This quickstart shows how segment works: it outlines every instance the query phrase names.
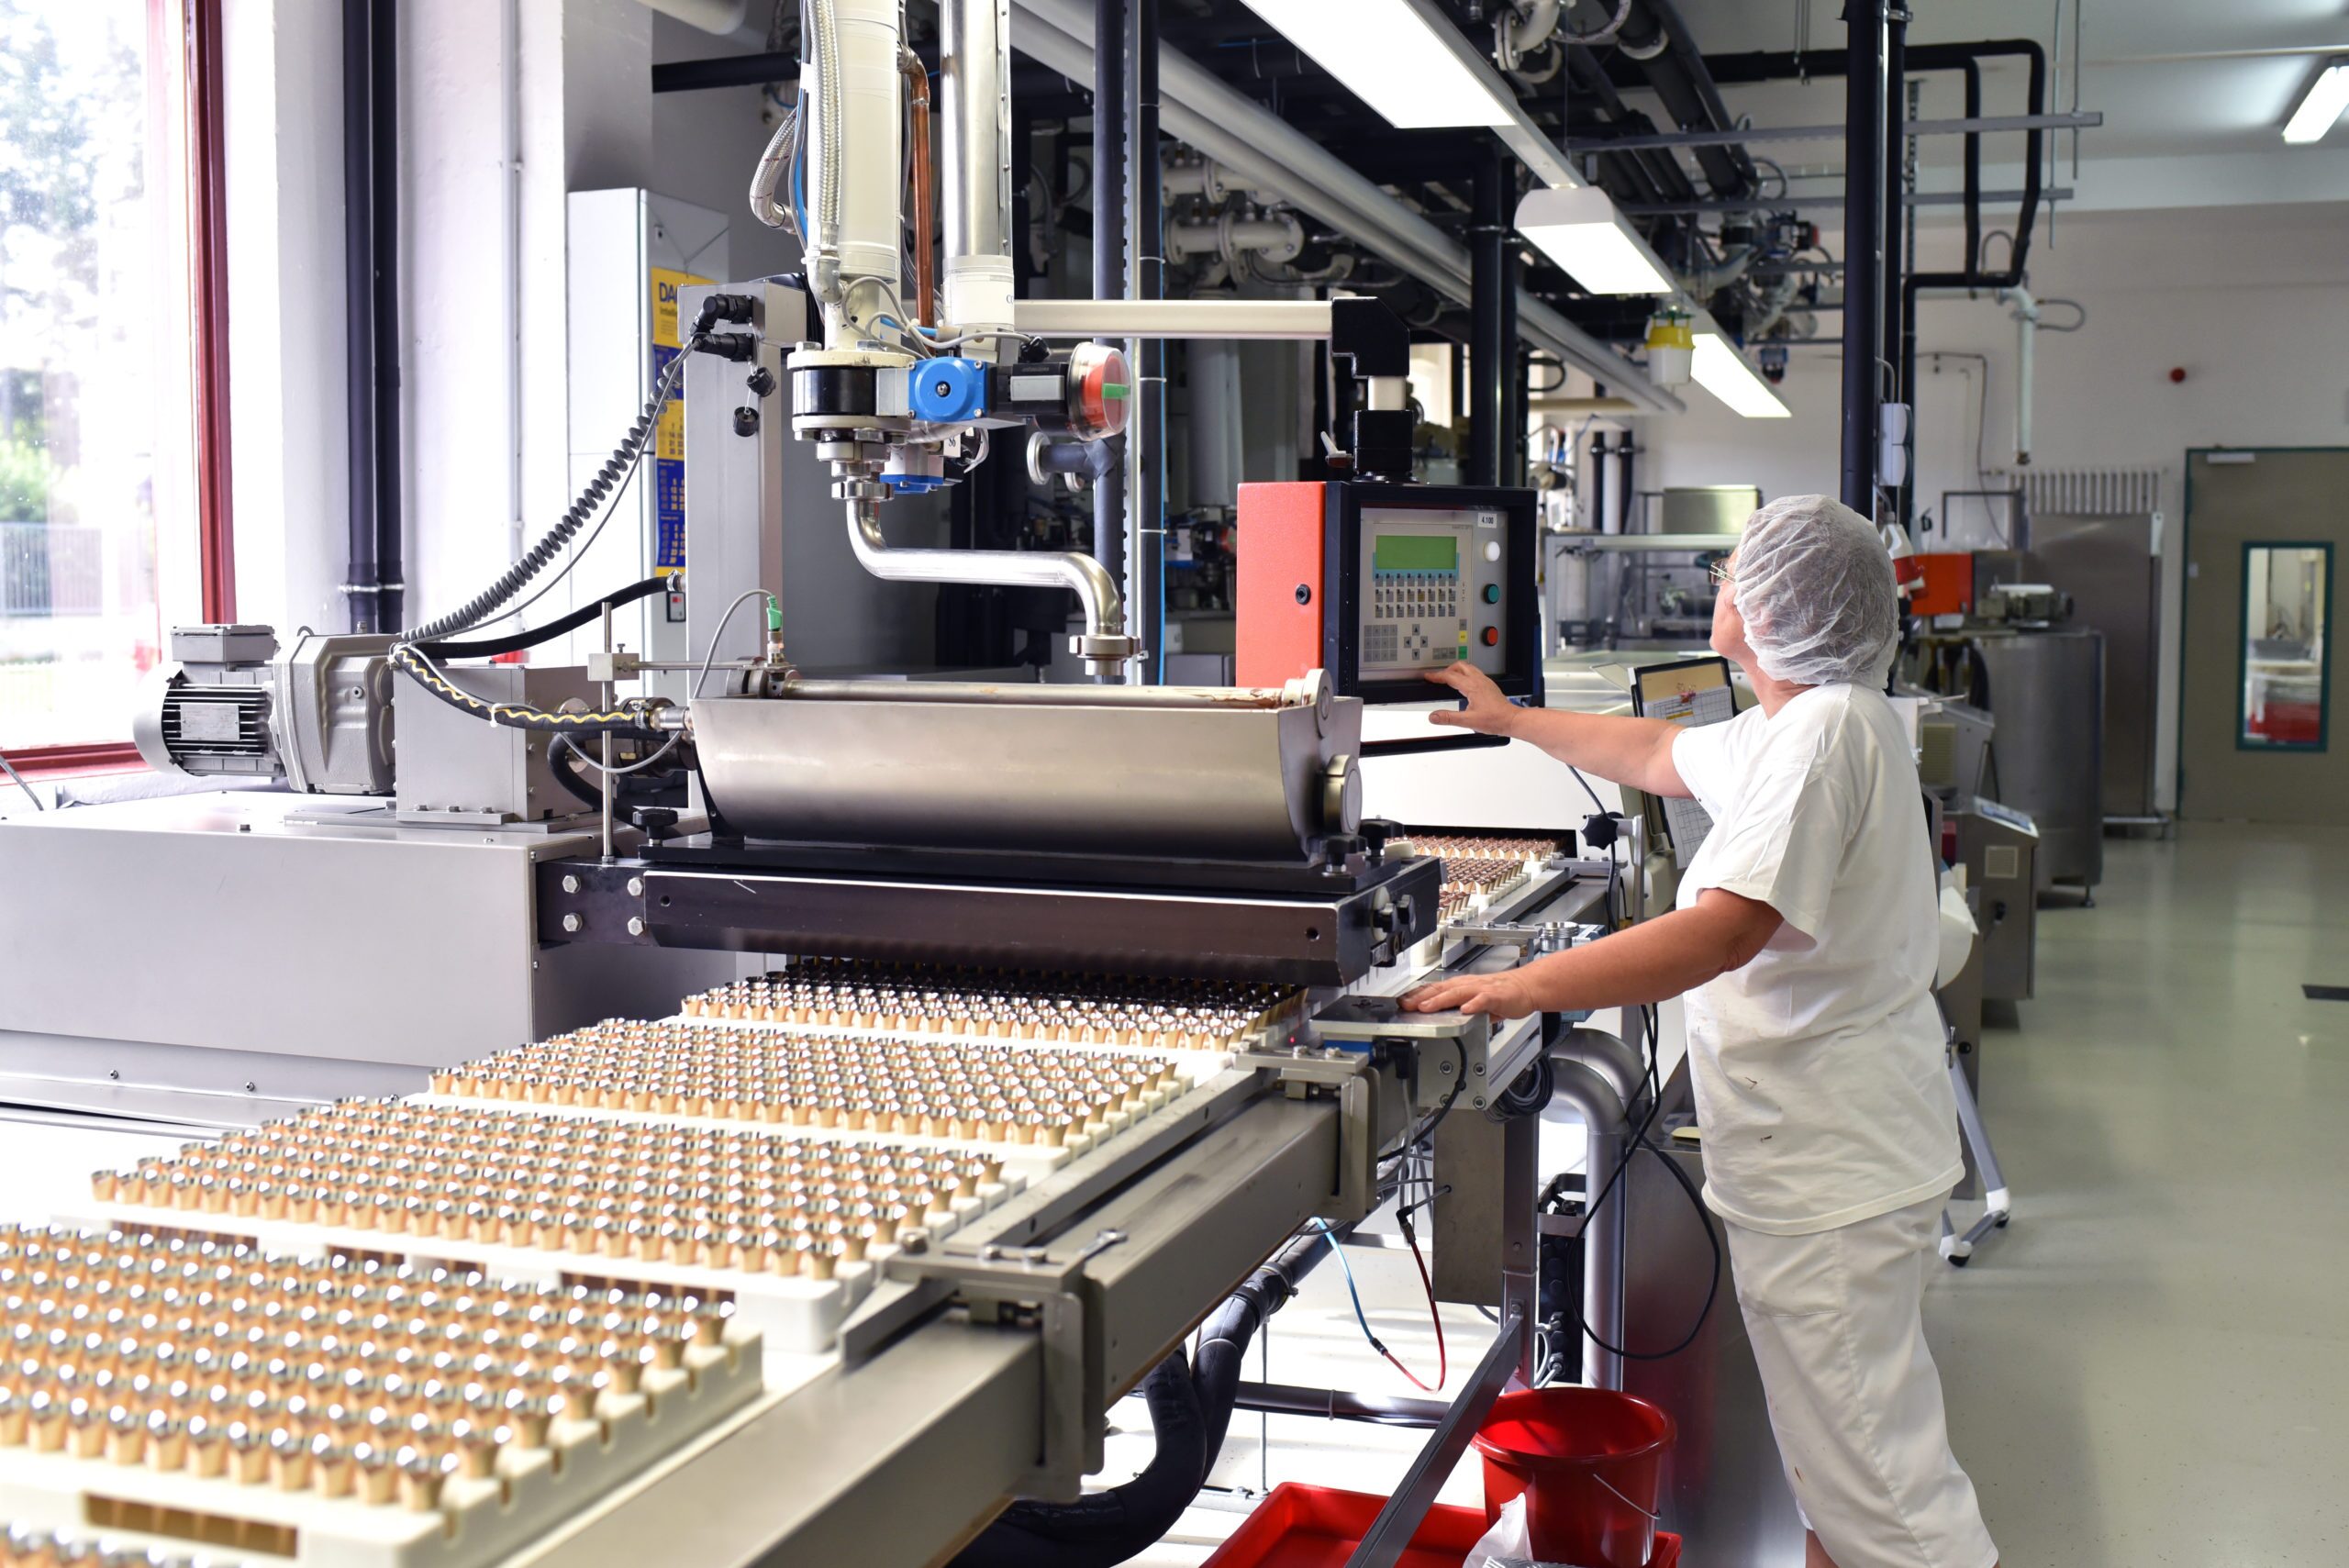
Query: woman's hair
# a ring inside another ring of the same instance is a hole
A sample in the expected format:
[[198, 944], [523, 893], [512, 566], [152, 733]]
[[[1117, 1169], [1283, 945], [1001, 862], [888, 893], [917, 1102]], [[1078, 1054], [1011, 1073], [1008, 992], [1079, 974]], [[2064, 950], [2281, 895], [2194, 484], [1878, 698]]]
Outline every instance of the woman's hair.
[[1872, 524], [1842, 503], [1821, 495], [1780, 497], [1762, 506], [1749, 517], [1735, 553], [1734, 591], [1750, 645], [1764, 673], [1776, 679], [1806, 686], [1840, 683], [1882, 685], [1899, 636], [1898, 591], [1888, 550]]

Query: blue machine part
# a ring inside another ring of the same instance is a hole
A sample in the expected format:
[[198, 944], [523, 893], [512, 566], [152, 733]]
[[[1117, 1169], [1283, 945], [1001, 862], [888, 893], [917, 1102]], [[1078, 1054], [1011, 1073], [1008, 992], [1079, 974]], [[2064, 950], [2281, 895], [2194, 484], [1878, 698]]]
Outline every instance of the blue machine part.
[[982, 361], [963, 357], [941, 357], [922, 361], [908, 370], [908, 407], [914, 418], [933, 423], [953, 423], [970, 420], [984, 415], [986, 409], [987, 365]]
[[942, 489], [954, 481], [940, 476], [885, 473], [881, 477], [893, 492], [902, 495], [925, 495]]

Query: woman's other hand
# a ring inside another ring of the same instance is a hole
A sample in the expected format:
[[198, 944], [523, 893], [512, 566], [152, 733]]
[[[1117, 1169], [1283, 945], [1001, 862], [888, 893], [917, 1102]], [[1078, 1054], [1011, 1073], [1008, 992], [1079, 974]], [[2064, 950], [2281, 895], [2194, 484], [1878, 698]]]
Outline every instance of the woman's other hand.
[[1521, 971], [1505, 971], [1493, 973], [1465, 976], [1437, 982], [1405, 994], [1401, 999], [1404, 1009], [1415, 1012], [1457, 1011], [1486, 1014], [1498, 1020], [1524, 1018], [1536, 1010], [1536, 1001]]
[[1430, 715], [1431, 722], [1440, 726], [1460, 728], [1485, 734], [1509, 735], [1521, 710], [1510, 702], [1487, 675], [1466, 662], [1457, 662], [1441, 671], [1429, 673], [1424, 679], [1450, 688], [1465, 698], [1465, 708], [1458, 711], [1437, 710]]

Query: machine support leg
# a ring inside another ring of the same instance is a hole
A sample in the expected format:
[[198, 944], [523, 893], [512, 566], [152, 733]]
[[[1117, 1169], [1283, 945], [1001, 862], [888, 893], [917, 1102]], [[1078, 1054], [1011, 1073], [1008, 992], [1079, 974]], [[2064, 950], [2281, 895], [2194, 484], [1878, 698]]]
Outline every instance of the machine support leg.
[[[1581, 1229], [1583, 1265], [1584, 1381], [1596, 1387], [1621, 1388], [1623, 1381], [1622, 1357], [1609, 1347], [1623, 1344], [1625, 1240], [1629, 1190], [1620, 1182], [1602, 1205], [1586, 1210]], [[1577, 1108], [1587, 1130], [1586, 1200], [1595, 1198], [1625, 1156], [1629, 1137], [1628, 1106], [1611, 1074], [1600, 1064], [1581, 1060], [1573, 1052], [1578, 1040], [1607, 1038], [1584, 1029], [1569, 1034], [1553, 1052], [1556, 1096]]]
[[1531, 1340], [1530, 1322], [1523, 1315], [1505, 1310], [1497, 1331], [1483, 1357], [1347, 1562], [1347, 1568], [1392, 1568], [1401, 1558], [1441, 1489], [1525, 1353], [1523, 1346]]
[[1995, 1229], [2005, 1228], [2012, 1215], [2011, 1195], [1963, 1068], [1954, 1051], [1949, 1056], [1949, 1071], [1956, 1100], [1960, 1129], [1981, 1177], [1986, 1206], [1985, 1214], [1962, 1234], [1956, 1231], [1947, 1207], [1943, 1207], [1941, 1255], [1954, 1266], [1963, 1266], [1971, 1255], [1975, 1245]]
[[[1515, 1314], [1530, 1325], [1538, 1319], [1539, 1205], [1539, 1117], [1528, 1115], [1513, 1118], [1504, 1124], [1501, 1314], [1505, 1319]], [[1523, 1337], [1523, 1353], [1516, 1376], [1530, 1387], [1534, 1381], [1537, 1338], [1530, 1332]]]

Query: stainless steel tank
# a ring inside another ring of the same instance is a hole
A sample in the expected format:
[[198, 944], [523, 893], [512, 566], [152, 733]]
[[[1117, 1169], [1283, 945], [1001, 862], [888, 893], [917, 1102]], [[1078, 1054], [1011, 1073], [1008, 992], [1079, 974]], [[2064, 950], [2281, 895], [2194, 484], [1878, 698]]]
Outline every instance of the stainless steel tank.
[[1995, 719], [1992, 751], [1995, 784], [1991, 797], [2032, 816], [2039, 831], [2039, 884], [2069, 883], [2093, 888], [2102, 876], [2104, 637], [2095, 630], [2066, 629], [1979, 633], [1971, 639], [1981, 661], [1982, 698]]

